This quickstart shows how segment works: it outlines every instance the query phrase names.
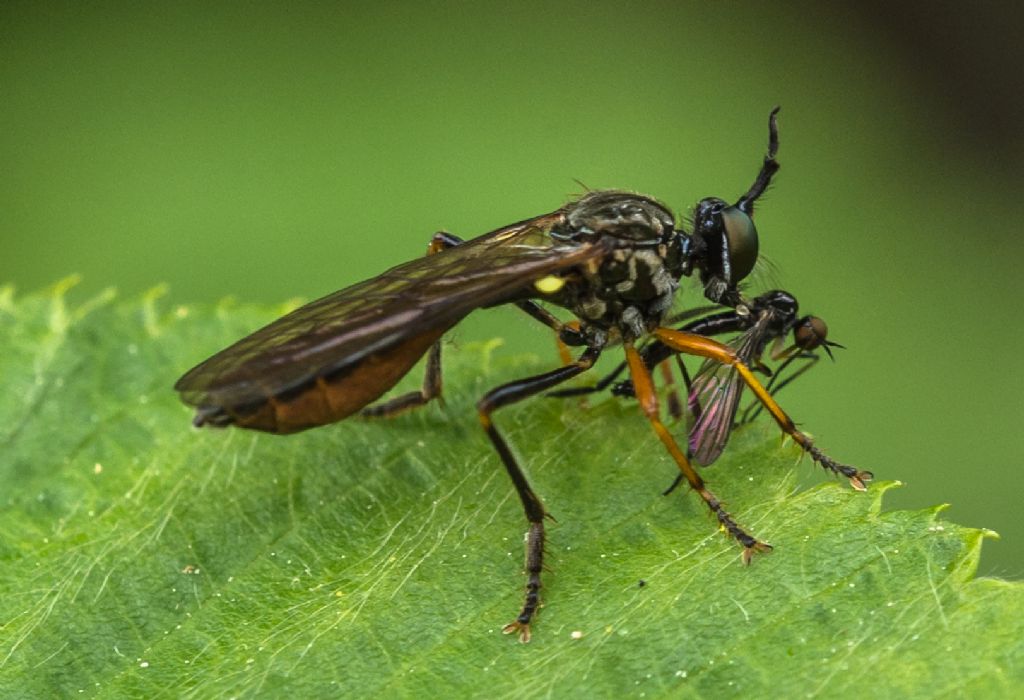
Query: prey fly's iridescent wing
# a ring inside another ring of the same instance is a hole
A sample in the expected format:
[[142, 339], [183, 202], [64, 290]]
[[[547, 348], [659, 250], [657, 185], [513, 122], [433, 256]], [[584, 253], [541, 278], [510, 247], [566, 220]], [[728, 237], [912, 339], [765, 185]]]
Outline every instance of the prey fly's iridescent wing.
[[[703, 466], [714, 462], [722, 453], [730, 435], [745, 382], [733, 365], [725, 364], [712, 360], [705, 360], [693, 380], [687, 402], [690, 413], [696, 418], [689, 432], [689, 445], [692, 459]], [[728, 343], [742, 362], [749, 366], [759, 359], [768, 335], [772, 318], [770, 313], [763, 313], [752, 327]]]

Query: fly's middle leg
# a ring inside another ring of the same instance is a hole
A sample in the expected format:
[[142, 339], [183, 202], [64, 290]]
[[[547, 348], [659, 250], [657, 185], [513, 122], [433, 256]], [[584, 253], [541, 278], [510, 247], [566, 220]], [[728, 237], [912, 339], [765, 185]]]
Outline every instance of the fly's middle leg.
[[492, 421], [492, 413], [499, 408], [514, 403], [548, 389], [581, 373], [592, 367], [600, 353], [600, 348], [587, 348], [577, 360], [570, 364], [546, 373], [503, 385], [489, 392], [477, 404], [481, 424], [499, 455], [510, 477], [522, 503], [529, 526], [527, 533], [525, 566], [527, 579], [525, 599], [519, 615], [502, 630], [507, 634], [518, 632], [520, 641], [524, 643], [530, 641], [530, 624], [540, 605], [541, 573], [543, 566], [544, 543], [545, 539], [544, 522], [546, 512], [540, 499], [532, 489], [508, 444]]

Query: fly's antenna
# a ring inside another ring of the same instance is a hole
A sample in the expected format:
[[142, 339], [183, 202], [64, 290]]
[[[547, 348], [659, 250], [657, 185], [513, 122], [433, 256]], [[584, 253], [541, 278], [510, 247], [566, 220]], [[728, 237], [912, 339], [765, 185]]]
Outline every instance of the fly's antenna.
[[777, 115], [780, 110], [780, 106], [775, 106], [769, 115], [769, 148], [761, 169], [753, 185], [737, 202], [736, 207], [749, 216], [753, 216], [754, 203], [767, 189], [775, 173], [779, 170], [780, 166], [776, 159], [779, 144], [778, 135]]

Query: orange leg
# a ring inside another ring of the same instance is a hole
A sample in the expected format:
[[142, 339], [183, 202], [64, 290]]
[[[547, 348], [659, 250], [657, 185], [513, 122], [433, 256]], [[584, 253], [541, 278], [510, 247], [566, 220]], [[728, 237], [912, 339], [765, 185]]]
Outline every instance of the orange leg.
[[788, 435], [810, 455], [815, 462], [834, 473], [847, 477], [854, 488], [858, 490], [866, 490], [866, 482], [873, 478], [872, 473], [839, 463], [826, 455], [814, 445], [812, 439], [797, 428], [794, 423], [755, 376], [747, 365], [738, 358], [734, 350], [726, 345], [701, 335], [665, 328], [659, 328], [654, 331], [655, 338], [678, 352], [708, 358], [735, 368], [745, 382], [768, 412], [772, 415], [784, 433]]
[[723, 528], [744, 547], [742, 556], [744, 563], [748, 563], [755, 552], [766, 552], [772, 549], [771, 545], [758, 540], [741, 528], [724, 508], [719, 500], [706, 486], [703, 480], [697, 473], [669, 431], [660, 420], [658, 400], [652, 384], [651, 375], [642, 358], [630, 341], [625, 346], [627, 360], [636, 395], [644, 414], [648, 419], [657, 435], [674, 459], [681, 473], [714, 514]]
[[666, 389], [666, 398], [670, 416], [675, 420], [679, 420], [683, 415], [683, 411], [678, 392], [676, 387], [674, 378], [668, 359], [660, 364], [660, 368], [662, 376]]

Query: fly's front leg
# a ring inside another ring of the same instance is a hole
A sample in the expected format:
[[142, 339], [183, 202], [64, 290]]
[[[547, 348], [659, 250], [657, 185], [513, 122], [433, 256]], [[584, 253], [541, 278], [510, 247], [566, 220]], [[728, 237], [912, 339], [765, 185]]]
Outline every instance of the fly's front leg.
[[[670, 319], [671, 322], [677, 322], [697, 316], [701, 317], [690, 321], [679, 329], [707, 336], [734, 332], [742, 329], [747, 318], [735, 311], [710, 314], [719, 307], [707, 306], [687, 311]], [[672, 396], [675, 392], [673, 380], [663, 362], [675, 356], [688, 395], [691, 382], [688, 372], [676, 352], [662, 343], [654, 342], [643, 348], [641, 353], [648, 368], [662, 363], [666, 382], [670, 389], [669, 400], [669, 407], [672, 417], [677, 419], [683, 416], [683, 408], [677, 396]], [[626, 363], [622, 362], [607, 375], [591, 386], [563, 389], [549, 393], [547, 396], [561, 398], [585, 395], [603, 391], [613, 384], [626, 368]], [[635, 397], [631, 382], [627, 380], [612, 387], [612, 393], [617, 396]]]
[[675, 461], [682, 475], [703, 500], [726, 531], [743, 546], [743, 562], [748, 563], [755, 552], [771, 551], [771, 545], [760, 541], [746, 532], [723, 507], [720, 500], [709, 490], [671, 434], [660, 420], [658, 400], [652, 384], [650, 372], [644, 360], [631, 343], [625, 343], [625, 349], [634, 389], [642, 411], [651, 424], [655, 432]]
[[582, 373], [593, 366], [601, 351], [600, 347], [590, 347], [573, 363], [543, 374], [503, 385], [489, 392], [477, 404], [481, 424], [497, 451], [521, 500], [529, 526], [527, 534], [525, 566], [527, 576], [526, 595], [521, 611], [514, 621], [505, 626], [503, 630], [506, 634], [518, 632], [520, 641], [524, 643], [530, 641], [530, 623], [540, 605], [541, 572], [543, 567], [545, 509], [540, 499], [532, 489], [506, 441], [493, 423], [491, 415], [495, 410], [541, 392]]
[[532, 317], [550, 328], [555, 332], [558, 352], [563, 365], [569, 365], [573, 363], [570, 346], [578, 347], [586, 344], [587, 340], [581, 329], [578, 321], [563, 322], [544, 308], [534, 302], [526, 300], [514, 303], [516, 306]]
[[703, 336], [666, 328], [657, 328], [654, 333], [655, 337], [663, 343], [679, 352], [709, 358], [721, 363], [735, 367], [746, 384], [765, 408], [774, 418], [784, 433], [792, 437], [795, 442], [810, 455], [813, 460], [824, 468], [848, 478], [852, 486], [858, 490], [866, 490], [866, 482], [873, 480], [873, 474], [836, 461], [826, 455], [814, 445], [810, 437], [798, 429], [794, 423], [755, 376], [747, 365], [739, 359], [734, 350], [723, 344]]

